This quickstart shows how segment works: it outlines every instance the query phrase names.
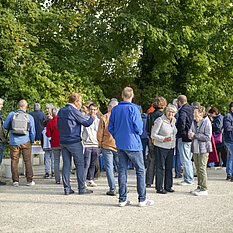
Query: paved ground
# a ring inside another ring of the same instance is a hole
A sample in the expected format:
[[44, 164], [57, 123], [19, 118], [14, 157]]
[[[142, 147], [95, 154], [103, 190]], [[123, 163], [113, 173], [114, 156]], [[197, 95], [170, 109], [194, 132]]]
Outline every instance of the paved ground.
[[[67, 196], [63, 195], [63, 190], [62, 185], [56, 185], [52, 179], [43, 179], [41, 175], [35, 177], [36, 186], [30, 187], [25, 186], [26, 182], [25, 177], [20, 177], [20, 187], [13, 187], [11, 180], [7, 180], [7, 186], [0, 186], [0, 232], [217, 232], [233, 232], [233, 182], [226, 181], [225, 169], [218, 170], [212, 169], [208, 169], [209, 190], [209, 195], [201, 197], [192, 196], [189, 191], [197, 186], [181, 186], [175, 185], [182, 179], [174, 179], [174, 185], [175, 193], [164, 195], [156, 194], [154, 188], [147, 190], [147, 198], [155, 201], [155, 206], [141, 208], [137, 206], [137, 199], [135, 171], [129, 170], [128, 183], [129, 190], [128, 199], [134, 202], [134, 205], [121, 208], [117, 206], [118, 202], [118, 198], [104, 195], [107, 189], [107, 182], [104, 171], [96, 182], [99, 187], [93, 188], [94, 194], [81, 196], [77, 194]], [[72, 177], [72, 188], [77, 192], [77, 185], [74, 175]], [[42, 168], [38, 166], [34, 166], [35, 174]]]

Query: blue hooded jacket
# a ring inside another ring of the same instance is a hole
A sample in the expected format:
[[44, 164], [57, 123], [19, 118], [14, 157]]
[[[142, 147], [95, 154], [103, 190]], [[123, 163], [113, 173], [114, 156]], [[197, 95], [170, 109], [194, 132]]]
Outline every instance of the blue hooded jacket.
[[225, 142], [228, 143], [233, 143], [233, 114], [231, 110], [230, 112], [225, 115], [223, 120], [224, 134]]
[[140, 136], [142, 134], [143, 130], [143, 123], [141, 117], [141, 115], [139, 109], [140, 107], [132, 103], [124, 101], [122, 101], [116, 106], [112, 109], [109, 121], [108, 129], [109, 131], [112, 135], [116, 142], [117, 149], [132, 151], [141, 151], [143, 150], [141, 141]]

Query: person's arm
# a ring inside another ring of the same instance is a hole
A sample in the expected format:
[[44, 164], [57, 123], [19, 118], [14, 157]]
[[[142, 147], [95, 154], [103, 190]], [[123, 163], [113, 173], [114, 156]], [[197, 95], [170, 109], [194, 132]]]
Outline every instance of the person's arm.
[[135, 108], [135, 110], [134, 108], [131, 115], [134, 129], [135, 133], [141, 135], [143, 132], [143, 124], [142, 120], [141, 115], [138, 109]]
[[109, 120], [108, 129], [110, 133], [113, 137], [115, 140], [114, 129], [114, 107], [111, 112], [111, 114]]
[[3, 124], [3, 127], [7, 130], [9, 131], [10, 129], [11, 123], [11, 119], [15, 112], [10, 112], [12, 113], [9, 113], [6, 119]]
[[223, 127], [223, 119], [220, 117], [217, 118], [217, 119], [213, 121], [212, 126], [213, 132], [221, 132]]
[[30, 126], [29, 135], [31, 143], [32, 144], [33, 144], [35, 140], [35, 136], [36, 132], [35, 131], [35, 126], [34, 119], [30, 114], [29, 120], [30, 118]]
[[51, 128], [51, 121], [47, 124], [46, 131], [46, 135], [47, 137], [51, 137], [52, 135], [51, 131], [52, 133]]
[[85, 116], [83, 116], [79, 110], [75, 109], [74, 110], [72, 113], [77, 122], [85, 127], [86, 127], [90, 126], [93, 122], [94, 121], [94, 117], [92, 116], [91, 115], [89, 119], [85, 118]]
[[223, 122], [224, 130], [224, 131], [229, 132], [233, 131], [233, 126], [232, 122], [233, 124], [232, 120], [229, 115], [226, 115], [224, 118]]
[[151, 114], [149, 114], [147, 115], [146, 128], [147, 136], [150, 137], [151, 130], [150, 125], [151, 118]]
[[160, 129], [162, 125], [163, 121], [161, 117], [158, 117], [154, 122], [153, 128], [151, 132], [151, 138], [154, 139], [159, 142], [164, 142], [165, 137], [160, 135], [159, 134]]
[[194, 135], [194, 139], [198, 139], [200, 141], [206, 142], [211, 140], [212, 134], [212, 128], [210, 120], [206, 121], [208, 122], [202, 122], [206, 124], [207, 125], [203, 126], [204, 128], [205, 126], [204, 131], [203, 133], [199, 132], [198, 132]]
[[101, 149], [102, 145], [103, 137], [104, 136], [105, 124], [103, 117], [101, 117], [98, 128], [97, 135], [98, 144], [98, 148]]

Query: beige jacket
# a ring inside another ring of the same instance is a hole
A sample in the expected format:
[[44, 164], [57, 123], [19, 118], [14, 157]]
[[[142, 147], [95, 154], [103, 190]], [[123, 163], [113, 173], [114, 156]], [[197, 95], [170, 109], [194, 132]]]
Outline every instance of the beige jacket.
[[109, 132], [108, 129], [109, 120], [110, 116], [111, 113], [109, 112], [101, 117], [99, 124], [97, 135], [98, 145], [99, 145], [99, 149], [101, 149], [101, 147], [115, 151], [117, 151], [117, 150], [114, 138], [112, 136]]

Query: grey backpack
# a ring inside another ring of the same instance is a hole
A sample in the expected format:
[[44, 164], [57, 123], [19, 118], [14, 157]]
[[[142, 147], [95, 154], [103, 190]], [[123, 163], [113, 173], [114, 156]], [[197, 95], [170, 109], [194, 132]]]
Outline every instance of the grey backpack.
[[11, 119], [11, 130], [12, 134], [20, 136], [26, 135], [29, 132], [30, 128], [30, 123], [29, 116], [24, 112], [18, 112], [17, 110]]

